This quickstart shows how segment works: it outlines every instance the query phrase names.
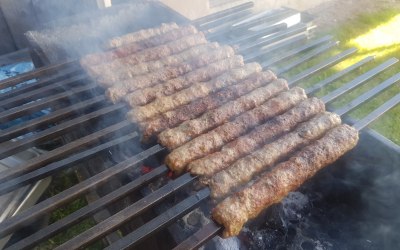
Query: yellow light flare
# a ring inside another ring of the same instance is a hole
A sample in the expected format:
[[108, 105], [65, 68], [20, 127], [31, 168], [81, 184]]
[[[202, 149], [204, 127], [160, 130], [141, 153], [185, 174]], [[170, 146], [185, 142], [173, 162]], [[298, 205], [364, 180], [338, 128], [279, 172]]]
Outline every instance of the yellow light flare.
[[361, 49], [366, 50], [371, 50], [390, 46], [400, 44], [400, 15], [397, 15], [386, 23], [381, 25], [362, 35], [350, 41], [350, 44], [356, 46]]
[[357, 47], [359, 50], [357, 54], [337, 65], [334, 68], [339, 71], [344, 69], [362, 59], [368, 56], [385, 57], [386, 55], [396, 53], [396, 51], [400, 51], [400, 14], [391, 19], [387, 22], [383, 24], [378, 26], [364, 34], [352, 39], [347, 42], [346, 47]]

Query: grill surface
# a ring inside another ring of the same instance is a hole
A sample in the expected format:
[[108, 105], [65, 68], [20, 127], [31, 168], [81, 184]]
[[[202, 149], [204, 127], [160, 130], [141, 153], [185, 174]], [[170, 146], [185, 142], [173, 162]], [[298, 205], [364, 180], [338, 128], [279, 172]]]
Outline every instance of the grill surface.
[[[19, 230], [57, 209], [112, 182], [116, 177], [123, 179], [122, 184], [88, 205], [60, 220], [10, 245], [7, 249], [29, 249], [117, 202], [136, 194], [142, 194], [149, 184], [163, 180], [162, 184], [152, 192], [136, 199], [132, 199], [126, 206], [88, 230], [60, 246], [58, 249], [73, 249], [88, 246], [121, 228], [129, 221], [142, 215], [166, 201], [173, 199], [174, 204], [160, 214], [153, 214], [149, 220], [109, 245], [106, 249], [123, 249], [132, 247], [176, 221], [189, 212], [203, 204], [208, 204], [209, 189], [196, 189], [196, 177], [185, 174], [174, 179], [166, 178], [168, 167], [158, 164], [166, 150], [159, 145], [147, 146], [140, 144], [135, 125], [125, 120], [125, 114], [128, 109], [124, 104], [112, 104], [107, 101], [102, 90], [82, 70], [75, 60], [61, 64], [45, 67], [0, 82], [0, 89], [13, 88], [12, 90], [0, 95], [0, 122], [6, 124], [14, 120], [44, 109], [51, 109], [50, 114], [15, 125], [0, 131], [0, 158], [5, 158], [23, 150], [75, 134], [70, 141], [9, 171], [0, 173], [0, 196], [66, 169], [90, 162], [99, 157], [106, 163], [89, 177], [78, 184], [0, 223], [0, 238]], [[234, 26], [242, 12], [251, 9], [251, 4], [244, 5], [197, 20], [193, 22], [199, 29], [206, 31], [209, 39], [234, 45], [247, 61], [258, 61], [266, 69], [271, 69], [283, 78], [285, 73], [317, 56], [327, 52], [338, 44], [329, 36], [308, 40], [314, 27], [306, 23], [302, 23], [289, 27], [278, 21], [294, 14], [292, 10], [284, 9], [274, 12], [267, 16]], [[364, 83], [397, 63], [398, 59], [392, 58], [321, 98], [327, 104]], [[355, 53], [356, 49], [352, 48], [341, 52], [287, 79], [292, 87], [303, 80], [335, 65]], [[343, 116], [364, 103], [400, 80], [400, 74], [396, 74], [339, 109], [333, 111]], [[222, 230], [219, 226], [211, 222], [179, 244], [175, 249], [192, 249], [200, 246]], [[367, 57], [353, 65], [325, 79], [306, 90], [307, 94], [311, 94], [365, 65], [373, 63], [374, 57]], [[360, 130], [388, 110], [397, 105], [400, 100], [400, 93], [365, 117], [352, 124]], [[255, 31], [248, 30], [264, 23], [270, 23], [268, 28]], [[32, 79], [37, 81], [19, 88], [14, 87], [19, 84]], [[143, 165], [149, 166], [151, 171], [141, 172]], [[124, 178], [127, 172], [132, 178]]]

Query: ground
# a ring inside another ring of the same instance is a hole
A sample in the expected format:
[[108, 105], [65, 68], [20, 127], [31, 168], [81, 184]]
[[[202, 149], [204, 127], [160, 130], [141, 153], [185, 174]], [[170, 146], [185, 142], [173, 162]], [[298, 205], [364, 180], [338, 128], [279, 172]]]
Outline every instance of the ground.
[[[392, 1], [362, 0], [356, 1], [334, 0], [325, 2], [307, 11], [315, 17], [315, 22], [318, 26], [317, 36], [328, 34], [333, 35], [340, 43], [338, 49], [333, 50], [327, 55], [318, 57], [288, 73], [288, 75], [298, 73], [323, 60], [339, 52], [351, 47], [356, 47], [358, 50], [357, 54], [353, 55], [348, 59], [332, 68], [321, 73], [317, 76], [302, 82], [299, 86], [308, 87], [366, 57], [366, 56], [375, 55], [375, 63], [370, 64], [361, 68], [356, 72], [345, 77], [340, 81], [331, 84], [326, 88], [318, 93], [317, 96], [322, 96], [329, 92], [382, 63], [390, 58], [395, 57], [400, 59], [400, 1]], [[394, 142], [400, 145], [400, 104], [398, 106], [385, 114], [370, 126]], [[360, 87], [348, 94], [333, 103], [334, 107], [340, 106], [394, 75], [400, 72], [398, 62], [397, 64]], [[352, 117], [361, 118], [371, 112], [381, 104], [400, 92], [400, 83], [397, 84], [376, 97], [371, 101], [351, 113]]]
[[325, 2], [307, 11], [316, 17], [316, 24], [320, 27], [327, 28], [331, 28], [336, 26], [341, 25], [347, 21], [355, 20], [361, 14], [371, 14], [383, 9], [395, 7], [400, 7], [400, 1], [388, 0], [333, 0], [331, 1]]

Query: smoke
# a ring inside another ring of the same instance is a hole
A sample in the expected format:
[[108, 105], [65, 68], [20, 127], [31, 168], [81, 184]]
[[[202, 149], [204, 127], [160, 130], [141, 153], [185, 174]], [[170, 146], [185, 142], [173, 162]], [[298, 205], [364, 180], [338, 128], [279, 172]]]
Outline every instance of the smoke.
[[123, 4], [100, 10], [94, 10], [80, 13], [78, 10], [74, 10], [74, 15], [72, 15], [73, 10], [66, 8], [65, 10], [59, 9], [53, 12], [39, 12], [43, 21], [52, 20], [51, 22], [44, 23], [38, 30], [27, 31], [26, 36], [33, 48], [43, 52], [49, 63], [55, 63], [69, 59], [77, 59], [87, 54], [103, 50], [103, 46], [104, 42], [113, 37], [132, 32], [141, 29], [156, 26], [161, 23], [171, 21], [171, 17], [166, 13], [162, 16], [155, 5], [145, 4]]

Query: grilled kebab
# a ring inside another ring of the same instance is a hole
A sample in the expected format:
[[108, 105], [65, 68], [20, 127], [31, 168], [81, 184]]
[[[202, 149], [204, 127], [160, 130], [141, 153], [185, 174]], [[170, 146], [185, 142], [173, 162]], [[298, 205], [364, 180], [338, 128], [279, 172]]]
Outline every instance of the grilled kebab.
[[250, 219], [257, 217], [262, 210], [273, 204], [281, 201], [288, 193], [297, 189], [306, 181], [316, 174], [319, 170], [334, 162], [344, 154], [356, 146], [358, 139], [358, 131], [352, 127], [345, 125], [339, 125], [328, 132], [325, 136], [304, 148], [297, 153], [288, 160], [279, 164], [270, 171], [264, 174], [253, 184], [227, 198], [216, 206], [212, 213], [213, 218], [225, 228], [222, 236], [227, 237], [238, 235], [244, 224]]
[[[251, 153], [266, 142], [283, 134], [295, 128], [300, 123], [306, 121], [325, 110], [325, 104], [319, 99], [314, 97], [305, 100], [283, 114], [273, 118], [265, 123], [257, 127], [247, 134], [223, 146], [220, 151], [214, 153], [194, 161], [187, 166], [191, 173], [203, 176], [211, 176], [220, 171], [230, 166], [234, 162], [240, 158]], [[209, 180], [209, 178], [202, 178], [205, 180]]]
[[159, 27], [147, 29], [143, 29], [138, 31], [126, 34], [122, 36], [116, 37], [109, 40], [105, 45], [106, 48], [114, 48], [122, 46], [122, 45], [131, 43], [146, 39], [147, 39], [154, 36], [163, 34], [176, 29], [181, 28], [175, 23], [164, 23], [159, 26]]
[[[295, 87], [278, 95], [259, 106], [238, 116], [232, 121], [224, 124], [207, 133], [203, 134], [174, 150], [166, 157], [166, 163], [170, 168], [172, 170], [178, 173], [182, 172], [185, 168], [187, 164], [194, 160], [216, 151], [226, 143], [231, 141], [246, 133], [249, 129], [258, 125], [273, 117], [282, 113], [291, 108], [301, 101], [307, 98], [303, 89]], [[268, 87], [279, 81], [275, 81], [264, 88]], [[277, 86], [272, 89], [283, 90]], [[274, 91], [268, 89], [270, 96]], [[261, 90], [255, 90], [261, 93]], [[255, 97], [254, 101], [256, 102], [257, 98]]]
[[174, 29], [163, 34], [159, 35], [149, 38], [123, 45], [115, 49], [109, 51], [96, 53], [88, 55], [83, 58], [81, 62], [84, 65], [93, 65], [128, 56], [129, 55], [145, 49], [150, 48], [164, 44], [169, 42], [174, 41], [182, 37], [190, 35], [197, 33], [197, 29], [191, 25], [186, 25], [188, 26], [183, 26], [178, 29]]
[[340, 117], [335, 114], [326, 112], [302, 124], [294, 131], [283, 136], [277, 140], [264, 146], [259, 150], [239, 160], [229, 167], [220, 172], [216, 173], [211, 179], [209, 185], [211, 189], [211, 194], [213, 198], [221, 198], [242, 185], [248, 182], [257, 174], [274, 165], [275, 163], [284, 158], [294, 151], [311, 143], [322, 136], [328, 131], [334, 127], [340, 125], [341, 121]]
[[180, 91], [172, 95], [159, 98], [149, 104], [137, 108], [129, 112], [128, 115], [131, 120], [139, 122], [147, 120], [155, 116], [191, 102], [199, 98], [204, 97], [213, 92], [215, 92], [222, 88], [236, 84], [253, 73], [261, 71], [261, 66], [256, 63], [245, 64], [243, 67], [230, 70], [210, 81], [206, 82], [201, 82], [193, 84], [191, 87]]
[[197, 117], [209, 110], [217, 108], [227, 102], [238, 98], [250, 92], [259, 87], [263, 86], [271, 81], [271, 74], [273, 77], [273, 72], [267, 71], [265, 72], [256, 72], [237, 84], [230, 86], [212, 94], [188, 104], [177, 108], [177, 109], [166, 112], [146, 122], [140, 124], [144, 141], [148, 141], [152, 137], [169, 128], [172, 128], [184, 122]]
[[[243, 65], [241, 58], [230, 58], [234, 55], [234, 51], [229, 47], [224, 47], [215, 54], [211, 53], [200, 56], [195, 60], [189, 62], [196, 67], [200, 67], [183, 75], [155, 85], [151, 87], [140, 89], [128, 95], [123, 99], [133, 107], [140, 105], [144, 105], [149, 103], [155, 99], [165, 96], [171, 95], [187, 87], [196, 82], [200, 82], [209, 81], [220, 75], [227, 70], [239, 67]], [[219, 59], [222, 60], [215, 61]]]
[[[186, 80], [188, 84], [205, 80], [207, 80], [207, 69], [195, 70], [193, 69], [199, 65], [204, 65], [220, 56], [220, 54], [210, 54], [209, 56], [205, 56], [204, 60], [200, 57], [192, 63], [190, 62], [181, 64], [174, 67], [168, 67], [158, 71], [124, 80], [107, 90], [106, 94], [109, 99], [115, 103], [125, 97], [127, 94], [139, 89], [142, 89], [156, 85], [158, 83], [162, 84], [171, 79], [181, 76], [185, 76], [173, 82], [180, 82], [184, 85]], [[233, 56], [216, 62], [219, 66], [219, 68], [231, 68], [243, 66], [244, 62], [242, 56]], [[128, 99], [130, 104], [134, 102]], [[224, 53], [222, 54], [225, 56], [228, 54]], [[188, 72], [189, 74], [185, 77]]]
[[[195, 34], [183, 37], [183, 38], [158, 46], [150, 48], [145, 49], [138, 52], [125, 57], [119, 58], [102, 64], [102, 66], [93, 66], [97, 68], [102, 67], [106, 68], [113, 64], [117, 64], [123, 66], [128, 65], [132, 66], [141, 63], [160, 59], [183, 51], [195, 46], [202, 44], [206, 44], [207, 41], [203, 33], [200, 32]], [[89, 65], [85, 63], [81, 63], [86, 70], [91, 74], [96, 71], [91, 70], [92, 65]], [[92, 76], [97, 78], [98, 76], [94, 73]]]
[[111, 86], [117, 81], [124, 78], [130, 78], [139, 75], [145, 74], [156, 71], [168, 66], [175, 66], [191, 59], [196, 58], [202, 55], [207, 54], [214, 50], [219, 48], [218, 43], [209, 43], [205, 44], [201, 44], [187, 49], [179, 53], [175, 54], [162, 58], [158, 60], [131, 65], [127, 63], [123, 64], [116, 59], [112, 64], [108, 64], [105, 66], [102, 64], [91, 67], [91, 75], [96, 76], [102, 81], [104, 85]]

